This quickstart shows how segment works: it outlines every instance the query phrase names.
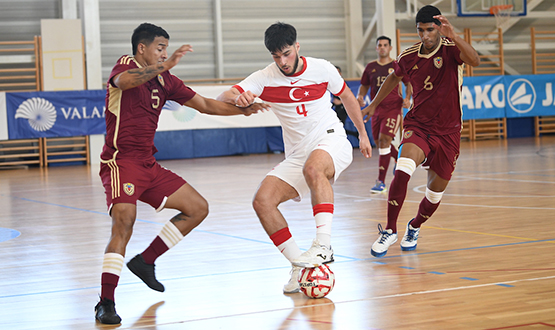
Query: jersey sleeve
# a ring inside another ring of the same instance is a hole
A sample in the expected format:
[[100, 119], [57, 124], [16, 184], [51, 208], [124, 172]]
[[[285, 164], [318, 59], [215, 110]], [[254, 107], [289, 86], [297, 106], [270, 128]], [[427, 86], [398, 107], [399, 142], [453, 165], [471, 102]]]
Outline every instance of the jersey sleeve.
[[179, 103], [179, 104], [183, 104], [193, 98], [197, 94], [192, 89], [184, 84], [182, 80], [172, 74], [168, 73], [168, 77], [170, 82], [170, 86], [171, 88], [169, 92], [168, 99], [172, 100]]
[[328, 72], [329, 79], [328, 80], [328, 89], [332, 94], [337, 95], [341, 94], [345, 89], [346, 88], [346, 84], [336, 67], [329, 62], [328, 61], [324, 61], [324, 65], [326, 69]]
[[250, 91], [254, 94], [260, 96], [263, 91], [265, 84], [266, 76], [270, 72], [265, 73], [265, 71], [270, 71], [266, 69], [262, 70], [255, 71], [242, 81], [237, 84], [232, 86], [238, 89], [240, 93], [247, 92], [245, 91]]
[[400, 60], [395, 60], [393, 63], [394, 72], [396, 76], [400, 77], [404, 77], [406, 74], [406, 70], [404, 66], [405, 65], [404, 61]]
[[118, 60], [116, 64], [113, 68], [108, 80], [108, 84], [112, 87], [117, 87], [113, 82], [113, 78], [117, 75], [132, 68], [129, 64], [131, 62], [127, 60], [124, 60], [129, 57], [125, 56], [124, 56], [119, 59]]

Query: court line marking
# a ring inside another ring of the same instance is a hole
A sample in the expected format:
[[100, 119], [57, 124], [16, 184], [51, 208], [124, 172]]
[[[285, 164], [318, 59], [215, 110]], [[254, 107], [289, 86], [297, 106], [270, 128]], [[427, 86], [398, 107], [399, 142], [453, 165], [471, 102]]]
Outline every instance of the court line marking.
[[[165, 323], [157, 323], [156, 326], [160, 326], [195, 322], [202, 321], [235, 317], [252, 315], [268, 313], [291, 310], [327, 306], [332, 306], [357, 302], [387, 299], [405, 297], [415, 295], [422, 295], [447, 292], [485, 287], [489, 287], [498, 286], [502, 284], [508, 285], [520, 282], [531, 281], [535, 281], [555, 279], [555, 276], [548, 276], [546, 277], [533, 278], [509, 281], [474, 285], [440, 289], [420, 291], [411, 292], [396, 294], [373, 297], [349, 300], [334, 302], [324, 303], [316, 305], [297, 306], [293, 307], [279, 308], [260, 311], [256, 311], [209, 317]], [[117, 329], [131, 329], [148, 328], [152, 327], [152, 323], [148, 325], [140, 326], [135, 325], [131, 328], [121, 327]]]

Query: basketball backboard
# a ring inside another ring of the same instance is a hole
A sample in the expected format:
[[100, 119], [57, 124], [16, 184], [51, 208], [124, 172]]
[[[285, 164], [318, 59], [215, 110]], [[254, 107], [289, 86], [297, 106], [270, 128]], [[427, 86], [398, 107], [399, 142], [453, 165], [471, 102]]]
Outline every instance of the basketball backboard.
[[504, 6], [508, 5], [512, 6], [510, 16], [526, 16], [526, 4], [527, 0], [457, 0], [457, 5], [458, 9], [457, 16], [494, 16], [491, 9], [496, 7], [494, 6]]

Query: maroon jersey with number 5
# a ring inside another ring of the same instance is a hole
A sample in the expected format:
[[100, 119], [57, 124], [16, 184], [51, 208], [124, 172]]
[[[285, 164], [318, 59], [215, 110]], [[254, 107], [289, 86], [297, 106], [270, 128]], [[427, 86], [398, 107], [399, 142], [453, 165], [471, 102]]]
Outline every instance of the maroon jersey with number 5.
[[141, 68], [140, 64], [131, 56], [122, 56], [112, 70], [107, 86], [106, 103], [106, 139], [100, 158], [105, 161], [124, 158], [142, 159], [151, 158], [157, 150], [154, 145], [154, 136], [157, 128], [159, 116], [166, 100], [172, 100], [182, 104], [191, 99], [196, 93], [185, 85], [181, 80], [167, 71], [160, 74], [156, 77], [141, 85], [124, 91], [115, 86], [112, 80], [116, 75], [130, 69]]

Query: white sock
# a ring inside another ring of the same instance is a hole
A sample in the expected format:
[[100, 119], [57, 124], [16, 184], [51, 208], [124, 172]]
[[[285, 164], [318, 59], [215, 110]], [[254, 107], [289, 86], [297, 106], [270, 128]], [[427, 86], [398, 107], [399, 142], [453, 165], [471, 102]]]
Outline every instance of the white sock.
[[124, 262], [124, 258], [125, 257], [120, 254], [116, 253], [105, 253], [104, 256], [102, 267], [102, 273], [108, 273], [120, 276], [123, 266]]

